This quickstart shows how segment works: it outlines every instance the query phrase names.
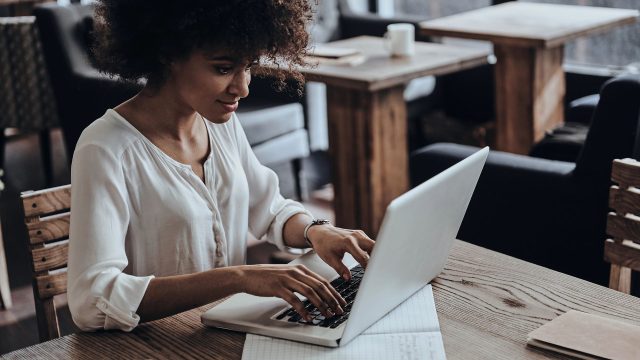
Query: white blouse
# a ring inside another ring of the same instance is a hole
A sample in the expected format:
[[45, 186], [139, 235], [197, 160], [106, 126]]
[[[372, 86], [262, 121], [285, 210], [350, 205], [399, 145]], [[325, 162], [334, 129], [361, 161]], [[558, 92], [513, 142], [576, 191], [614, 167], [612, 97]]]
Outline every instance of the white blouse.
[[277, 175], [257, 161], [235, 114], [225, 124], [216, 124], [206, 121], [211, 150], [204, 164], [204, 184], [190, 166], [174, 160], [157, 147], [114, 110], [110, 110], [85, 129], [77, 144], [72, 163], [72, 195], [68, 276], [68, 302], [75, 323], [83, 330], [110, 329], [132, 330], [139, 323], [139, 316], [135, 313], [153, 276], [165, 276], [198, 272], [218, 267], [245, 264], [248, 231], [259, 238], [264, 235], [281, 249], [285, 248], [282, 231], [286, 220], [298, 213], [308, 213], [301, 204], [280, 196]]

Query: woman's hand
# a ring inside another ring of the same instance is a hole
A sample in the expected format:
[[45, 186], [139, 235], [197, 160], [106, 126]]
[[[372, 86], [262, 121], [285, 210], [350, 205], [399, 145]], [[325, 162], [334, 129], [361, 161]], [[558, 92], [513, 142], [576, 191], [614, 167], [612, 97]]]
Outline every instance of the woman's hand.
[[350, 280], [351, 275], [350, 271], [342, 262], [345, 253], [350, 253], [365, 269], [375, 242], [371, 239], [361, 230], [350, 230], [328, 225], [317, 225], [309, 228], [307, 235], [314, 249], [321, 259], [333, 268], [346, 280]]
[[342, 314], [346, 302], [334, 288], [323, 278], [302, 265], [249, 265], [240, 267], [242, 291], [253, 295], [266, 297], [273, 296], [282, 298], [286, 301], [306, 320], [311, 321], [309, 313], [305, 309], [303, 303], [294, 293], [299, 293], [311, 301], [322, 313], [326, 317]]

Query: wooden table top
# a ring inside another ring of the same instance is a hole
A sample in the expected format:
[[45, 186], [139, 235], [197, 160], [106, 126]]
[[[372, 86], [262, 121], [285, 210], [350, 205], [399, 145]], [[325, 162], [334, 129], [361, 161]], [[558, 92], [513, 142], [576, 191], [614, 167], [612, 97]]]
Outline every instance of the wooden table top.
[[615, 27], [636, 22], [639, 12], [636, 10], [569, 5], [529, 3], [517, 1], [482, 8], [458, 14], [427, 21], [420, 22], [420, 32], [425, 35], [448, 36], [490, 41], [494, 43], [517, 46], [538, 47], [554, 47], [578, 37], [603, 32]]
[[52, 2], [56, 0], [0, 0], [0, 6], [10, 5], [21, 4], [34, 4], [48, 2]]
[[[517, 259], [457, 240], [443, 272], [432, 284], [435, 301], [446, 353], [448, 359], [568, 359], [552, 352], [530, 348], [525, 345], [527, 334], [548, 321], [571, 309], [615, 318], [640, 326], [640, 299]], [[52, 359], [151, 358], [158, 359], [191, 358], [240, 359], [244, 340], [244, 334], [208, 328], [200, 323], [200, 316], [210, 305], [171, 317], [139, 326], [132, 333], [110, 332], [74, 334], [6, 354], [6, 359]]]
[[363, 62], [355, 65], [343, 65], [320, 63], [309, 68], [301, 69], [307, 79], [341, 87], [370, 91], [378, 90], [402, 84], [421, 76], [445, 74], [477, 66], [486, 63], [489, 52], [483, 49], [477, 49], [432, 43], [416, 42], [414, 55], [410, 57], [391, 57], [385, 47], [383, 38], [367, 36], [363, 36], [332, 42], [324, 45], [334, 47], [356, 49], [363, 55]]

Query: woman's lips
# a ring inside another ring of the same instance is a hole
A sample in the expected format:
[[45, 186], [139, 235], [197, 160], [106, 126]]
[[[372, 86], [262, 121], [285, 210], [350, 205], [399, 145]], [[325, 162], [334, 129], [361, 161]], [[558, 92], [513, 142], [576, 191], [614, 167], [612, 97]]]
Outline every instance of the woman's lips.
[[227, 112], [235, 112], [238, 107], [238, 102], [229, 102], [231, 103], [226, 102], [218, 101], [221, 105], [223, 109]]

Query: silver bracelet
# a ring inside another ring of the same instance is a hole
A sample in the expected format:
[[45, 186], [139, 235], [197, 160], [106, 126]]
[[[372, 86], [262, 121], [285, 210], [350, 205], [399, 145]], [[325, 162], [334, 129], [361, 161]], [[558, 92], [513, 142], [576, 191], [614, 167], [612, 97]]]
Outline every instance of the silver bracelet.
[[306, 243], [309, 248], [313, 248], [313, 246], [308, 237], [308, 231], [312, 226], [319, 225], [323, 225], [330, 224], [330, 221], [325, 219], [314, 219], [314, 220], [305, 226], [303, 235], [305, 243]]

